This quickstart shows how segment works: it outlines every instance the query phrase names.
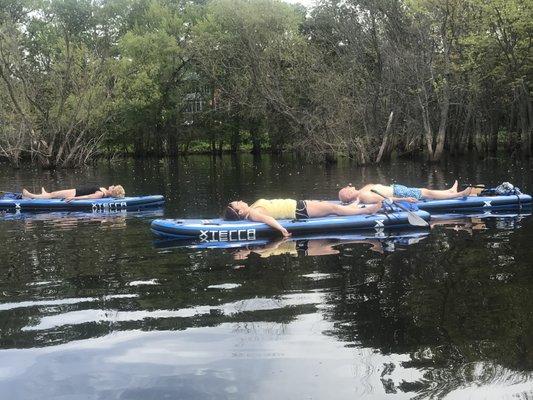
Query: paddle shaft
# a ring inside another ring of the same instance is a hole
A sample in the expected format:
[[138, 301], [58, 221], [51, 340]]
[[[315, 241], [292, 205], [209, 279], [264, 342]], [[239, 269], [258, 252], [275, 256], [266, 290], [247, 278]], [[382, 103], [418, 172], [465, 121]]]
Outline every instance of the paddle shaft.
[[[408, 216], [408, 220], [411, 225], [418, 226], [429, 226], [428, 222], [423, 219], [418, 215], [413, 212], [397, 202], [391, 200], [393, 204], [394, 204], [401, 209], [406, 212]], [[388, 198], [376, 190], [375, 189], [371, 189], [372, 192], [379, 195], [380, 196], [385, 199], [387, 199]]]

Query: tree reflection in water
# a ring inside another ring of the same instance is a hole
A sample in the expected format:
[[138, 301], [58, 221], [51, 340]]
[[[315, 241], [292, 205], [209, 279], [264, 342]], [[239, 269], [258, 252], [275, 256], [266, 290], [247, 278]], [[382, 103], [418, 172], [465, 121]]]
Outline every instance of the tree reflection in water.
[[[397, 365], [385, 365], [383, 369], [383, 383], [386, 391], [414, 391], [422, 398], [433, 396], [437, 399], [460, 388], [466, 395], [470, 386], [484, 386], [504, 393], [512, 385], [518, 392], [531, 391], [533, 376], [530, 372], [533, 368], [533, 341], [530, 333], [533, 328], [533, 314], [529, 311], [533, 298], [529, 287], [533, 274], [527, 256], [527, 241], [531, 237], [522, 231], [494, 230], [478, 237], [473, 231], [452, 233], [436, 227], [428, 239], [414, 249], [389, 254], [378, 264], [365, 263], [363, 268], [344, 270], [344, 284], [336, 295], [329, 298], [333, 306], [329, 318], [339, 322], [332, 333], [346, 341], [377, 349], [385, 354], [410, 353], [411, 361]], [[392, 368], [414, 368], [424, 371], [424, 379], [416, 382], [405, 382], [394, 387], [385, 377]], [[491, 225], [509, 228], [514, 222], [507, 220], [492, 221]]]
[[[53, 388], [58, 397], [145, 398], [156, 396], [202, 398], [230, 392], [227, 397], [269, 398], [330, 398], [332, 392], [338, 398], [383, 397], [386, 392], [399, 397], [443, 398], [526, 396], [533, 397], [532, 287], [533, 230], [529, 219], [492, 217], [435, 221], [430, 231], [406, 241], [395, 237], [337, 238], [305, 238], [229, 250], [156, 246], [148, 227], [151, 217], [126, 214], [111, 217], [65, 218], [0, 216], [0, 299], [0, 390], [4, 396], [26, 390], [24, 398], [44, 398]], [[343, 164], [321, 168], [275, 158], [190, 158], [152, 163], [135, 161], [92, 169], [71, 175], [64, 172], [0, 171], [2, 188], [49, 185], [118, 180], [141, 193], [166, 194], [165, 218], [217, 215], [228, 199], [280, 195], [328, 199], [343, 182], [385, 181], [426, 182], [433, 187], [442, 187], [454, 177], [489, 183], [504, 178], [526, 189], [531, 186], [526, 165], [510, 160], [452, 162], [439, 166], [400, 161], [375, 167]]]

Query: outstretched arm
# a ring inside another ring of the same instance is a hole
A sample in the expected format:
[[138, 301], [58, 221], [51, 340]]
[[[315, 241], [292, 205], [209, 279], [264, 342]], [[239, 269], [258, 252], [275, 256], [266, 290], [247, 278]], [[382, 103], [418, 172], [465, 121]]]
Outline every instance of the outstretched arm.
[[264, 214], [257, 210], [252, 209], [248, 215], [248, 219], [256, 222], [260, 222], [264, 223], [281, 232], [284, 237], [290, 236], [290, 234], [284, 227], [280, 225], [278, 221], [272, 217]]
[[416, 198], [412, 197], [391, 197], [391, 200], [394, 201], [403, 201], [411, 203], [416, 203], [418, 200]]
[[73, 197], [69, 197], [64, 200], [68, 201], [76, 200], [91, 199], [99, 199], [104, 197], [104, 194], [100, 191], [98, 191], [94, 193], [89, 195], [77, 196]]

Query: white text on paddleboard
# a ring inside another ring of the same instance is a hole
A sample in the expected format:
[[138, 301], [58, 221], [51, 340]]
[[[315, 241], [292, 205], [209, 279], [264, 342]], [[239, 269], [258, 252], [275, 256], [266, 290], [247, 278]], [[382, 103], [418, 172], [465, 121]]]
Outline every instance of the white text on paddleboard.
[[218, 231], [204, 230], [200, 230], [199, 239], [203, 242], [219, 242], [242, 241], [247, 241], [256, 240], [256, 229], [248, 229], [246, 230], [222, 230]]
[[92, 210], [95, 211], [99, 211], [108, 210], [110, 211], [123, 209], [127, 207], [127, 203], [125, 202], [113, 202], [111, 203], [92, 203]]

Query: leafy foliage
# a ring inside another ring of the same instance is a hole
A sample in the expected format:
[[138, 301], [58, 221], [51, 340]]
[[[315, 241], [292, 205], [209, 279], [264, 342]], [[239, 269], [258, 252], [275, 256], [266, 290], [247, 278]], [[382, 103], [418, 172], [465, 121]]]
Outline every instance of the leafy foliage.
[[189, 150], [192, 142], [206, 142], [214, 153], [250, 145], [255, 153], [266, 147], [275, 151], [294, 150], [314, 158], [331, 159], [344, 154], [364, 164], [396, 155], [423, 154], [436, 161], [446, 152], [459, 153], [473, 150], [481, 153], [518, 150], [530, 155], [532, 147], [533, 107], [531, 96], [533, 25], [533, 4], [523, 0], [460, 0], [322, 1], [312, 10], [274, 0], [114, 0], [103, 2], [84, 0], [26, 0], [21, 3], [0, 1], [0, 156], [16, 164], [26, 157], [46, 167], [69, 166], [85, 163], [101, 152], [133, 152], [137, 155], [172, 155]]

